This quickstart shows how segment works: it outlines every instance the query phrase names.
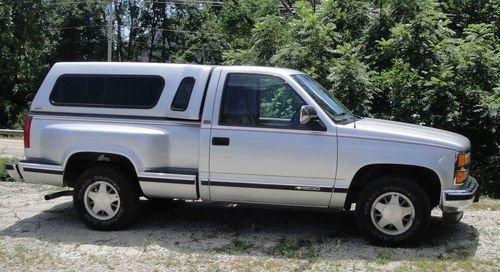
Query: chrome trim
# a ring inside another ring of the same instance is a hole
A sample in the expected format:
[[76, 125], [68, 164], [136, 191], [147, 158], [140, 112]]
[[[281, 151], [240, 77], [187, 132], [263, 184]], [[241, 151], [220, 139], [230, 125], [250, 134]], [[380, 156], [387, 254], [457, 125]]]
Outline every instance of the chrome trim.
[[473, 203], [477, 192], [478, 192], [478, 183], [474, 178], [469, 176], [466, 180], [463, 185], [457, 188], [443, 190], [441, 200], [441, 210], [448, 213], [453, 212], [461, 212], [465, 210], [469, 206]]
[[197, 199], [196, 184], [197, 174], [180, 174], [177, 170], [177, 173], [145, 172], [139, 172], [138, 178], [141, 189], [145, 195], [149, 197], [169, 198]]
[[179, 181], [179, 183], [183, 183], [183, 181], [189, 182], [190, 184], [195, 185], [196, 175], [187, 174], [173, 173], [148, 172], [140, 172], [138, 176], [139, 181], [156, 182], [162, 182], [169, 183], [169, 181], [173, 181], [170, 183], [177, 183], [174, 181]]

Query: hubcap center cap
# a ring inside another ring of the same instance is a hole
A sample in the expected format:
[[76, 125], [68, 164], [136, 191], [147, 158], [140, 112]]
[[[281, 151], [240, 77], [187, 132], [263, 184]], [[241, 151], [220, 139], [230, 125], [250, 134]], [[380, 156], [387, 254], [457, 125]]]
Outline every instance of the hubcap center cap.
[[403, 216], [402, 215], [401, 209], [399, 205], [391, 204], [390, 204], [383, 210], [382, 215], [382, 217], [388, 221], [392, 223], [393, 223], [397, 222], [401, 220]]
[[101, 207], [103, 207], [107, 205], [110, 205], [111, 201], [109, 195], [106, 193], [104, 193], [98, 192], [96, 196], [95, 204]]

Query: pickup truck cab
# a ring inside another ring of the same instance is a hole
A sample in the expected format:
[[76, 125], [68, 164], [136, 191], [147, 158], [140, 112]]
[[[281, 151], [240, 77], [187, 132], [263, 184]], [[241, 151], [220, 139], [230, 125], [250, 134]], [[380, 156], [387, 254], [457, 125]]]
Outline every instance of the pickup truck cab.
[[138, 63], [57, 63], [50, 70], [34, 98], [26, 121], [24, 138], [26, 159], [6, 166], [11, 177], [33, 182], [73, 188], [74, 205], [83, 222], [93, 229], [110, 230], [123, 228], [131, 223], [138, 211], [140, 197], [283, 205], [348, 210], [355, 204], [355, 216], [361, 232], [372, 242], [393, 247], [417, 242], [424, 234], [430, 222], [430, 210], [439, 205], [447, 222], [459, 222], [465, 208], [473, 202], [478, 191], [477, 181], [468, 175], [470, 163], [470, 143], [467, 138], [451, 132], [415, 125], [355, 116], [316, 82], [302, 72], [280, 68], [237, 66], [214, 66]]

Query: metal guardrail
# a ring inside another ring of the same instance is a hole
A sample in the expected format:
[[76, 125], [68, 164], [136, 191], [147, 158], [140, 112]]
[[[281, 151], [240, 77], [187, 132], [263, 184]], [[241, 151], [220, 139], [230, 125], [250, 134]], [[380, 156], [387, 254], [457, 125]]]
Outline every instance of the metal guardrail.
[[0, 129], [0, 135], [8, 135], [19, 136], [23, 136], [23, 130], [18, 130], [4, 129]]

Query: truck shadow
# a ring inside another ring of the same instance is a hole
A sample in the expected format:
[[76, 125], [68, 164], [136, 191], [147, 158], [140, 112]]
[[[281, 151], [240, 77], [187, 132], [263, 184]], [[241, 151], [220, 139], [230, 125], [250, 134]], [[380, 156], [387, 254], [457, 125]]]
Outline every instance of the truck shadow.
[[352, 260], [368, 260], [378, 258], [387, 258], [391, 260], [430, 259], [461, 259], [474, 254], [478, 246], [479, 234], [473, 226], [463, 223], [450, 226], [443, 226], [439, 217], [433, 217], [429, 231], [418, 247], [393, 249], [374, 246], [364, 241], [356, 226], [353, 212], [336, 212], [298, 208], [290, 208], [240, 204], [211, 204], [176, 201], [163, 205], [149, 201], [141, 201], [141, 212], [134, 225], [124, 231], [101, 232], [88, 229], [79, 220], [70, 202], [59, 204], [32, 217], [20, 220], [0, 232], [1, 236], [32, 238], [49, 242], [57, 242], [69, 245], [84, 244], [126, 247], [136, 247], [141, 250], [156, 246], [179, 252], [222, 253], [235, 255], [270, 256], [281, 258], [310, 258]]

